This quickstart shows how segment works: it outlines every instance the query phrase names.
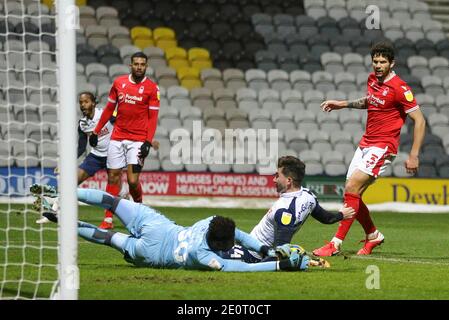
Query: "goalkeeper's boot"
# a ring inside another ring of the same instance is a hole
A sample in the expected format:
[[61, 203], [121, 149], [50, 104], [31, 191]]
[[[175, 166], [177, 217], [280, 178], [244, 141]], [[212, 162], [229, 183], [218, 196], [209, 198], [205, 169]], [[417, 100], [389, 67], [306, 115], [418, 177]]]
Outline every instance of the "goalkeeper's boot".
[[30, 191], [33, 195], [38, 196], [45, 196], [53, 198], [57, 197], [58, 195], [56, 188], [52, 186], [48, 185], [46, 185], [34, 184], [30, 186]]
[[326, 243], [323, 247], [313, 250], [313, 254], [316, 256], [332, 256], [336, 255], [340, 253], [340, 249], [338, 245], [331, 241], [331, 242]]
[[52, 222], [57, 223], [58, 221], [56, 212], [50, 210], [42, 213], [42, 217], [35, 222], [38, 224], [44, 224], [50, 222]]
[[114, 227], [114, 226], [112, 222], [112, 218], [108, 218], [110, 217], [106, 218], [105, 218], [99, 226], [100, 229], [113, 229]]
[[361, 240], [360, 242], [364, 242], [364, 246], [357, 252], [357, 255], [370, 255], [373, 249], [378, 246], [382, 244], [384, 242], [384, 238], [383, 234], [376, 230], [375, 234], [375, 238], [371, 239], [366, 238], [365, 240]]

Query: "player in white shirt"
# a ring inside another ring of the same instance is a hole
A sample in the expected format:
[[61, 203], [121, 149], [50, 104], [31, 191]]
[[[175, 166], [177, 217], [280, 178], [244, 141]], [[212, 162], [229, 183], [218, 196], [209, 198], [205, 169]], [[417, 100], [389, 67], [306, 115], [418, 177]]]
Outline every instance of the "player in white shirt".
[[[280, 197], [272, 206], [262, 219], [253, 229], [250, 234], [264, 244], [270, 247], [276, 247], [291, 243], [293, 237], [303, 225], [310, 215], [322, 223], [327, 224], [335, 223], [342, 220], [351, 218], [355, 213], [353, 208], [344, 206], [336, 213], [329, 212], [320, 206], [316, 197], [310, 190], [301, 186], [305, 173], [305, 164], [297, 158], [292, 156], [285, 156], [278, 159], [277, 171], [274, 177], [275, 184]], [[246, 250], [238, 246], [234, 246], [231, 250], [223, 254], [223, 257], [231, 259], [239, 259], [249, 262], [258, 262], [262, 259], [257, 253]]]
[[[91, 148], [90, 152], [79, 166], [78, 171], [78, 185], [92, 176], [101, 169], [106, 169], [107, 155], [108, 147], [112, 132], [115, 116], [113, 116], [104, 127], [98, 135], [98, 142], [97, 146]], [[77, 156], [78, 158], [85, 153], [88, 141], [88, 137], [96, 126], [102, 114], [103, 109], [97, 107], [97, 101], [95, 95], [90, 92], [81, 92], [79, 95], [79, 106], [83, 116], [79, 121], [78, 130], [79, 139]], [[55, 211], [59, 210], [58, 201], [51, 197], [52, 192], [42, 192], [41, 188], [31, 186], [30, 190], [37, 198], [33, 207], [39, 212], [42, 205], [45, 209], [51, 208]], [[99, 228], [109, 229], [112, 228], [112, 216], [109, 221], [103, 221]], [[49, 220], [44, 217], [36, 221], [39, 223], [47, 223]], [[57, 169], [54, 170], [57, 174]]]
[[[78, 174], [78, 185], [95, 174], [98, 171], [102, 169], [106, 169], [106, 164], [108, 148], [113, 128], [113, 123], [115, 119], [114, 115], [107, 123], [98, 135], [98, 144], [92, 148], [90, 152], [79, 167]], [[103, 112], [104, 111], [96, 106], [96, 98], [91, 92], [82, 92], [79, 97], [79, 103], [81, 111], [84, 117], [79, 120], [78, 133], [79, 133], [78, 150], [78, 158], [85, 152], [89, 135], [90, 135], [96, 126]]]

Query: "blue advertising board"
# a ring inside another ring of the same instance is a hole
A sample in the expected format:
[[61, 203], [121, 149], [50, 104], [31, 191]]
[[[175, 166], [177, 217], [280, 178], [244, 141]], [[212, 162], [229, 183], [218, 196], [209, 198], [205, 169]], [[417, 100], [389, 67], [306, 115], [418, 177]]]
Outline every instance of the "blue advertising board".
[[21, 168], [11, 167], [0, 167], [0, 196], [18, 197], [30, 195], [29, 188], [33, 183], [46, 184], [57, 187], [57, 180], [53, 168], [47, 168], [35, 167], [27, 168], [19, 167]]

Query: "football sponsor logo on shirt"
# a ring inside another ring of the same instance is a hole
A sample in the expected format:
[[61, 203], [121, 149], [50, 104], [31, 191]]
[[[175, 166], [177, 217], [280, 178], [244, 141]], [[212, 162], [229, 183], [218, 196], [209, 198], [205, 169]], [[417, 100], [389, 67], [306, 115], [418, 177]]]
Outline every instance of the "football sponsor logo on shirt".
[[406, 99], [408, 102], [412, 102], [414, 97], [413, 96], [412, 92], [410, 91], [412, 90], [408, 90], [404, 92], [404, 95]]
[[377, 97], [372, 94], [367, 97], [369, 103], [376, 107], [380, 105], [385, 105], [385, 100], [383, 100]]
[[125, 103], [134, 104], [136, 104], [137, 101], [142, 102], [143, 98], [142, 96], [135, 96], [127, 94], [126, 93], [125, 99]]
[[292, 214], [288, 212], [283, 212], [282, 215], [281, 219], [281, 223], [284, 225], [289, 225], [291, 222], [292, 218]]

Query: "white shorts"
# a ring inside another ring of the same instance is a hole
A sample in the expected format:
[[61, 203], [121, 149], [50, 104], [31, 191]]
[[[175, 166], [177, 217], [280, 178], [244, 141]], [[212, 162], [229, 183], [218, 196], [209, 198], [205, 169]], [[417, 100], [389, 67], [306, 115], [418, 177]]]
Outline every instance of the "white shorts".
[[394, 155], [388, 153], [388, 147], [383, 149], [378, 147], [371, 147], [360, 149], [362, 148], [358, 147], [350, 164], [347, 174], [346, 178], [349, 179], [353, 172], [357, 169], [367, 174], [376, 178], [384, 173], [387, 167], [391, 164], [395, 157]]
[[140, 146], [144, 143], [142, 142], [126, 140], [119, 141], [115, 140], [110, 140], [107, 157], [107, 169], [120, 169], [124, 168], [128, 165], [133, 164], [138, 164], [143, 166], [143, 161], [138, 158], [138, 155], [140, 151]]

